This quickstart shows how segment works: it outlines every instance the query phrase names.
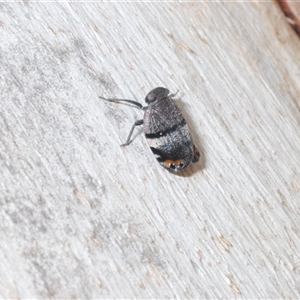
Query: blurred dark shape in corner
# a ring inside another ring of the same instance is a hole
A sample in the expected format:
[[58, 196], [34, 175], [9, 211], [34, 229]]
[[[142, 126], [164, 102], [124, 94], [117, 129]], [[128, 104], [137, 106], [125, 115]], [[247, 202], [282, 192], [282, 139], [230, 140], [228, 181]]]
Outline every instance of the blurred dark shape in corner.
[[300, 1], [298, 0], [297, 1], [293, 0], [277, 0], [279, 4], [280, 7], [284, 13], [287, 19], [288, 23], [292, 26], [299, 36], [300, 36]]

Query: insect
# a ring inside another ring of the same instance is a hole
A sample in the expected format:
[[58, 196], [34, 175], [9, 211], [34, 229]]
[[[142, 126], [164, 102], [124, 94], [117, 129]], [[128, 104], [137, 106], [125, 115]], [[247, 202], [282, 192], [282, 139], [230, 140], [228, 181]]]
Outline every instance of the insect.
[[192, 162], [197, 162], [200, 156], [199, 152], [193, 143], [189, 129], [183, 116], [180, 110], [174, 102], [172, 98], [178, 93], [170, 94], [168, 89], [161, 87], [157, 87], [149, 92], [145, 98], [145, 102], [149, 105], [144, 107], [141, 103], [132, 100], [122, 99], [110, 99], [99, 96], [101, 99], [112, 102], [119, 103], [123, 102], [131, 104], [140, 109], [144, 110], [144, 118], [135, 122], [130, 131], [127, 140], [122, 146], [128, 146], [131, 142], [131, 137], [135, 127], [138, 126], [143, 125], [144, 133], [151, 150], [156, 157], [157, 160], [163, 167], [172, 172], [178, 172], [183, 170]]

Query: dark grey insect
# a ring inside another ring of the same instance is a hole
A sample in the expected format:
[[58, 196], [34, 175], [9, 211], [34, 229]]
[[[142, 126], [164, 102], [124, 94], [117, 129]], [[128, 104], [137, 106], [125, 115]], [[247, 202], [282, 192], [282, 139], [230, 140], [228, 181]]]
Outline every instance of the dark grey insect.
[[197, 162], [200, 156], [199, 152], [193, 143], [189, 129], [181, 112], [172, 99], [177, 94], [170, 94], [168, 89], [161, 87], [157, 87], [149, 92], [144, 101], [149, 105], [145, 107], [140, 103], [132, 100], [122, 99], [109, 99], [102, 97], [99, 98], [109, 101], [118, 103], [122, 102], [129, 103], [145, 111], [143, 119], [135, 122], [130, 131], [127, 140], [122, 146], [130, 145], [131, 141], [131, 137], [135, 127], [141, 125], [143, 125], [146, 138], [150, 148], [158, 161], [163, 167], [172, 172], [178, 172], [183, 170], [192, 162]]

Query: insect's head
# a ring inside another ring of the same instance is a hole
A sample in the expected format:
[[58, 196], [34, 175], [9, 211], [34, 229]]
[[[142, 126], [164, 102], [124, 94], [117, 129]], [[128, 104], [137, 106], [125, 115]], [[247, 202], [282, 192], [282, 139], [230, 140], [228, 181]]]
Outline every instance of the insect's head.
[[169, 92], [169, 90], [165, 88], [161, 87], [157, 87], [149, 92], [146, 97], [145, 100], [146, 103], [149, 104], [155, 101], [157, 101], [168, 96]]

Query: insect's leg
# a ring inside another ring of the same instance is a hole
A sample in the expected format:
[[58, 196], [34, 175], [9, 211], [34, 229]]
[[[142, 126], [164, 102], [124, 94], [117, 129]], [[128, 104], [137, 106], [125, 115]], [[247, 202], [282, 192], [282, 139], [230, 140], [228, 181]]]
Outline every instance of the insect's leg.
[[126, 146], [130, 144], [131, 142], [130, 140], [135, 127], [136, 126], [142, 125], [143, 124], [143, 120], [137, 120], [133, 125], [131, 129], [127, 139], [125, 143], [120, 146]]
[[176, 92], [177, 93], [173, 93], [168, 96], [171, 97], [171, 98], [176, 96], [179, 91], [178, 89]]
[[124, 102], [129, 103], [141, 109], [143, 109], [143, 105], [140, 103], [136, 101], [125, 99], [113, 99], [105, 98], [101, 96], [99, 96], [99, 98], [104, 100], [117, 103]]
[[193, 163], [198, 162], [200, 157], [200, 153], [199, 151], [195, 146], [194, 144], [193, 146], [193, 157], [192, 161]]

